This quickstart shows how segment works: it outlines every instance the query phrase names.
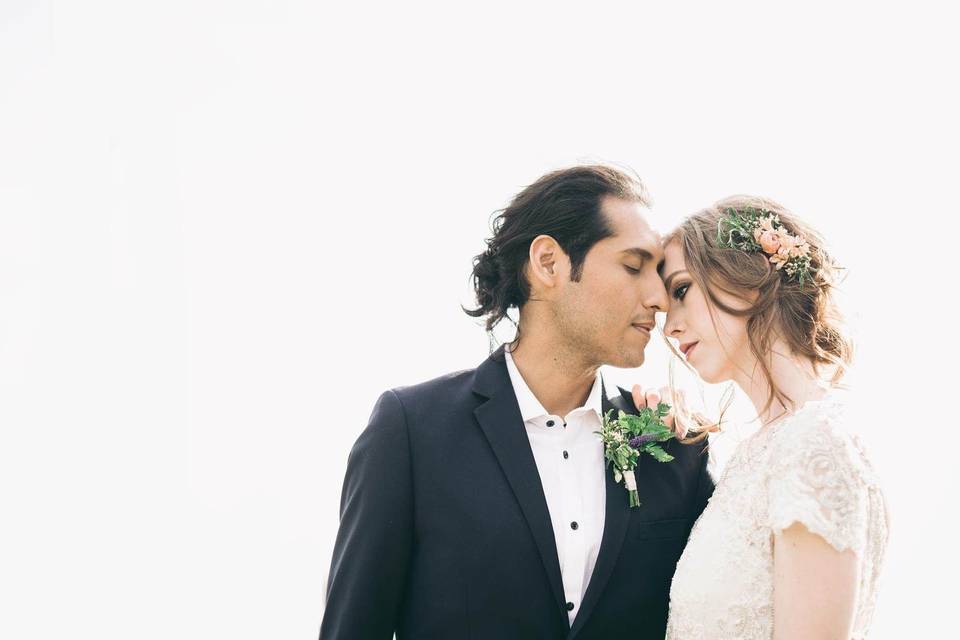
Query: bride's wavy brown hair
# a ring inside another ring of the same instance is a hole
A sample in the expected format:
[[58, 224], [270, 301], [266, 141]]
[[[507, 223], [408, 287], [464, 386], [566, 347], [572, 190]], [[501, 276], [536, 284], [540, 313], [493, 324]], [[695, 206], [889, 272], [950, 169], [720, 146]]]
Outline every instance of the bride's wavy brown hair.
[[[776, 399], [785, 407], [792, 407], [793, 401], [774, 384], [769, 364], [773, 342], [779, 337], [787, 344], [793, 354], [810, 359], [819, 375], [830, 369], [829, 382], [836, 385], [845, 373], [853, 355], [852, 342], [842, 329], [842, 317], [836, 302], [834, 292], [842, 269], [826, 251], [822, 236], [779, 203], [766, 198], [738, 195], [724, 199], [686, 219], [666, 237], [664, 243], [679, 242], [683, 252], [686, 268], [692, 279], [705, 294], [711, 313], [716, 309], [733, 316], [746, 317], [749, 345], [770, 388], [770, 393], [763, 411], [767, 411]], [[812, 275], [801, 283], [774, 267], [765, 254], [721, 246], [718, 236], [720, 220], [732, 210], [742, 214], [759, 209], [776, 215], [789, 234], [803, 236], [810, 245], [810, 268]], [[701, 440], [708, 431], [718, 430], [720, 425], [680, 410], [677, 417], [686, 420], [689, 429], [701, 433], [690, 441]], [[747, 304], [743, 309], [731, 308], [717, 296], [721, 291]]]

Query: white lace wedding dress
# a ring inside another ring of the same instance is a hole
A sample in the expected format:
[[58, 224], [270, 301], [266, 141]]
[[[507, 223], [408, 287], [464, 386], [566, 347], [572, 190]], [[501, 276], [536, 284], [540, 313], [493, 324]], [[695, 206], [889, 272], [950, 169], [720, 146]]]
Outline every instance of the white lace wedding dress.
[[773, 633], [773, 534], [799, 522], [839, 550], [853, 549], [860, 561], [860, 583], [851, 639], [865, 638], [876, 602], [877, 584], [889, 534], [884, 497], [858, 439], [843, 429], [843, 391], [832, 391], [820, 400], [807, 402], [795, 414], [752, 435], [736, 448], [708, 505], [693, 528], [687, 546], [678, 563], [671, 589], [667, 638], [678, 640], [769, 640]]

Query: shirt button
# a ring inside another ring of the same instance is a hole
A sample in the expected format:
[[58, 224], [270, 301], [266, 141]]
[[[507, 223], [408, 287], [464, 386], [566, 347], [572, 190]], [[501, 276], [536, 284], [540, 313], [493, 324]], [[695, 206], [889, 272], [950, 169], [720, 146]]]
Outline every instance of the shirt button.
[[566, 605], [566, 607], [567, 611], [571, 611], [574, 609], [575, 605], [571, 602], [567, 602]]
[[555, 425], [555, 421], [551, 420], [549, 420], [546, 422], [546, 426], [548, 427], [552, 427]]
[[568, 459], [569, 458], [569, 454], [568, 451], [563, 451], [563, 457], [564, 459]]
[[578, 523], [575, 521], [570, 525], [573, 530], [577, 530], [579, 527]]

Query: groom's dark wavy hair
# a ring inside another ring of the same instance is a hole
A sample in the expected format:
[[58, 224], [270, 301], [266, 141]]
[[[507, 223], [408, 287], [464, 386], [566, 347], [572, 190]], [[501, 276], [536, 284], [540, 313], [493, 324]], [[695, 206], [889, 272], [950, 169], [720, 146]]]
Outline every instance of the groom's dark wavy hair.
[[612, 235], [613, 231], [601, 209], [602, 200], [609, 196], [650, 205], [647, 192], [639, 177], [631, 170], [596, 163], [561, 169], [545, 175], [521, 191], [506, 208], [498, 212], [492, 223], [493, 236], [486, 240], [487, 250], [473, 258], [472, 279], [478, 307], [464, 310], [471, 317], [486, 317], [485, 326], [489, 332], [504, 318], [511, 307], [522, 308], [529, 298], [530, 288], [525, 272], [531, 241], [542, 234], [554, 238], [571, 261], [571, 281], [580, 281], [585, 257], [595, 243]]

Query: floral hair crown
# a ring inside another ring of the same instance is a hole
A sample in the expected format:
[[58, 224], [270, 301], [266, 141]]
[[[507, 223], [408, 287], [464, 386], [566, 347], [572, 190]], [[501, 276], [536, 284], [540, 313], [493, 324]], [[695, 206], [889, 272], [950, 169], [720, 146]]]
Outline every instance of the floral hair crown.
[[752, 208], [738, 209], [727, 207], [718, 225], [718, 242], [721, 247], [738, 249], [750, 253], [760, 252], [766, 255], [777, 270], [781, 270], [801, 285], [812, 277], [810, 246], [802, 235], [791, 235], [782, 224], [776, 214], [763, 209]]

